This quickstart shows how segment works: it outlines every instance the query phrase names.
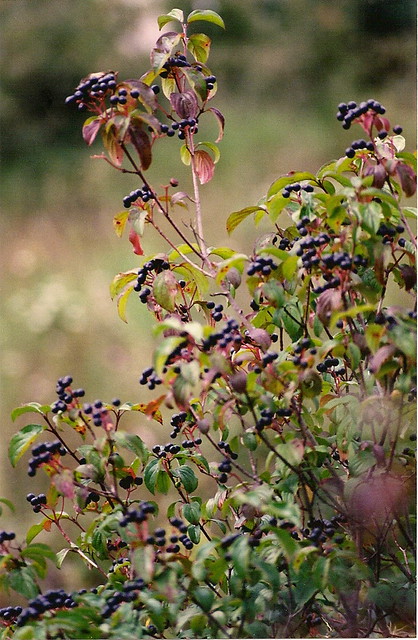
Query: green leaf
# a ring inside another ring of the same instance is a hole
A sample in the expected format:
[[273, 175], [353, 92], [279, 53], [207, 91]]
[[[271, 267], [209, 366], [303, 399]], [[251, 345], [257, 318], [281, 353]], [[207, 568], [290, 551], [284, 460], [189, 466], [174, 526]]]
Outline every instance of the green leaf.
[[268, 200], [266, 204], [271, 221], [274, 223], [277, 219], [280, 214], [283, 210], [289, 203], [289, 198], [284, 198], [281, 194], [277, 194]]
[[144, 483], [148, 490], [154, 495], [155, 493], [155, 488], [158, 471], [159, 471], [158, 466], [159, 461], [156, 457], [149, 462], [145, 468], [144, 473]]
[[11, 413], [11, 417], [12, 421], [15, 421], [17, 417], [29, 412], [34, 412], [43, 415], [50, 411], [50, 405], [42, 405], [38, 403], [34, 402], [25, 403], [25, 404], [14, 409]]
[[187, 533], [190, 539], [194, 544], [198, 544], [200, 541], [201, 533], [200, 526], [196, 525], [189, 525], [188, 528]]
[[157, 472], [155, 482], [155, 487], [156, 491], [166, 496], [170, 489], [171, 485], [170, 478], [166, 470], [160, 469]]
[[196, 10], [191, 12], [188, 16], [187, 21], [188, 24], [192, 22], [198, 21], [200, 20], [209, 22], [217, 25], [224, 29], [225, 29], [225, 25], [223, 19], [215, 11], [209, 10]]
[[211, 150], [214, 155], [214, 157], [213, 161], [215, 164], [219, 161], [220, 157], [220, 153], [219, 149], [217, 145], [211, 142], [210, 142], [202, 141], [204, 142], [199, 142], [199, 146], [204, 146]]
[[172, 21], [177, 21], [183, 23], [184, 19], [184, 15], [182, 9], [173, 8], [169, 13], [161, 15], [157, 18], [158, 25], [160, 30], [168, 23]]
[[[12, 502], [9, 500], [5, 498], [0, 498], [0, 503], [2, 503], [6, 505], [13, 513], [15, 512], [15, 508]], [[0, 515], [1, 515], [3, 511], [1, 507], [0, 510]]]
[[193, 591], [192, 596], [195, 602], [197, 602], [201, 609], [206, 612], [210, 611], [215, 600], [215, 594], [212, 590], [205, 586], [197, 586]]
[[175, 311], [175, 299], [178, 292], [178, 282], [171, 270], [163, 270], [155, 277], [153, 285], [153, 294], [157, 303], [164, 309], [168, 311]]
[[45, 524], [46, 519], [44, 519], [41, 523], [35, 524], [30, 527], [27, 532], [26, 537], [26, 541], [28, 544], [40, 533], [45, 530], [44, 524]]
[[129, 450], [136, 454], [141, 461], [144, 462], [148, 459], [149, 455], [149, 451], [147, 447], [140, 437], [136, 434], [132, 434], [120, 431], [116, 431], [112, 436], [113, 440], [114, 440], [118, 447], [124, 448]]
[[381, 208], [378, 203], [374, 202], [370, 202], [366, 204], [360, 204], [359, 209], [361, 221], [361, 227], [366, 231], [372, 235], [375, 235], [380, 225], [381, 220], [383, 217]]
[[197, 488], [198, 484], [198, 480], [194, 472], [191, 468], [186, 465], [182, 465], [173, 471], [173, 476], [180, 478], [181, 481], [187, 493], [191, 493]]
[[34, 559], [38, 556], [46, 557], [56, 563], [56, 554], [48, 545], [41, 543], [37, 543], [33, 544], [29, 544], [26, 548], [22, 550], [21, 555], [22, 557], [26, 557]]
[[110, 295], [113, 300], [120, 292], [124, 290], [126, 286], [137, 279], [138, 273], [138, 268], [121, 273], [117, 274], [114, 278], [110, 286]]
[[296, 273], [296, 269], [299, 258], [293, 255], [292, 256], [288, 256], [286, 260], [282, 263], [282, 274], [286, 280], [292, 280]]
[[232, 561], [235, 572], [239, 578], [244, 579], [247, 577], [249, 568], [250, 552], [250, 548], [248, 545], [248, 541], [246, 537], [242, 536], [235, 541], [232, 546]]
[[65, 548], [57, 552], [56, 556], [57, 560], [57, 565], [58, 569], [60, 569], [63, 563], [68, 552], [72, 551], [72, 549], [70, 548]]
[[206, 34], [200, 33], [196, 33], [190, 35], [187, 45], [188, 49], [197, 61], [200, 62], [205, 63], [209, 57], [211, 42], [210, 38]]
[[38, 585], [36, 583], [35, 574], [32, 567], [20, 567], [19, 569], [15, 569], [9, 572], [9, 584], [11, 588], [28, 599], [34, 598], [38, 595], [39, 591]]
[[176, 347], [178, 347], [183, 341], [184, 343], [184, 338], [180, 336], [171, 336], [164, 339], [157, 347], [154, 352], [154, 367], [157, 374], [160, 375], [166, 363], [167, 359]]
[[10, 442], [8, 452], [10, 461], [13, 467], [15, 467], [17, 462], [36, 439], [40, 433], [44, 431], [45, 427], [37, 424], [31, 424], [26, 426], [13, 436]]
[[238, 211], [234, 212], [229, 215], [226, 223], [226, 227], [228, 234], [231, 234], [234, 229], [250, 215], [258, 211], [267, 211], [263, 208], [258, 206], [250, 206]]
[[134, 551], [133, 556], [132, 563], [136, 573], [136, 575], [140, 576], [146, 583], [150, 582], [153, 576], [154, 572], [154, 550], [152, 546], [148, 545], [147, 546], [139, 547]]
[[209, 282], [205, 275], [201, 273], [199, 269], [194, 267], [188, 263], [183, 263], [178, 265], [173, 268], [173, 271], [180, 274], [180, 275], [193, 282], [196, 286], [199, 297], [204, 297], [209, 287]]
[[196, 500], [191, 502], [183, 505], [183, 517], [191, 523], [196, 525], [199, 523], [201, 512], [199, 503]]
[[117, 298], [117, 306], [118, 314], [122, 321], [126, 322], [127, 324], [126, 309], [128, 300], [133, 290], [133, 286], [129, 286], [126, 290], [119, 294]]
[[188, 148], [184, 143], [180, 148], [180, 158], [184, 165], [189, 166], [191, 163], [191, 156], [190, 152]]

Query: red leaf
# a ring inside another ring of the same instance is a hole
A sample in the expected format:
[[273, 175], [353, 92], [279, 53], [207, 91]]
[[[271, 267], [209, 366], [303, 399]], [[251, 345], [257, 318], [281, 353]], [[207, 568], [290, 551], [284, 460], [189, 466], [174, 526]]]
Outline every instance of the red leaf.
[[128, 131], [131, 142], [137, 151], [140, 159], [141, 164], [141, 168], [144, 170], [148, 169], [151, 163], [152, 159], [151, 144], [148, 136], [145, 131], [143, 131], [141, 127], [136, 124], [130, 124]]
[[412, 168], [407, 165], [403, 163], [399, 163], [396, 169], [401, 183], [402, 189], [407, 197], [411, 197], [415, 194], [417, 187], [417, 177]]
[[214, 162], [209, 154], [205, 151], [201, 150], [197, 150], [194, 155], [194, 160], [196, 172], [201, 184], [205, 184], [211, 180], [213, 176], [215, 167]]
[[144, 253], [140, 243], [140, 239], [137, 233], [132, 229], [131, 229], [129, 233], [129, 240], [133, 246], [133, 250], [136, 255], [143, 255]]

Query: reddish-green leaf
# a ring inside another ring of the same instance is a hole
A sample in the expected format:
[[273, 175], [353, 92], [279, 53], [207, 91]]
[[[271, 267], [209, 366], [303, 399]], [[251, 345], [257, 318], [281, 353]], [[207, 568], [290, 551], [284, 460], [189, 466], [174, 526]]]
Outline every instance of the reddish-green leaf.
[[209, 57], [211, 42], [210, 38], [206, 34], [200, 33], [196, 33], [190, 35], [187, 45], [188, 50], [191, 52], [195, 59], [199, 62], [205, 63]]
[[102, 124], [102, 122], [99, 116], [92, 116], [86, 120], [83, 126], [82, 131], [83, 138], [89, 146], [93, 143]]
[[176, 279], [171, 270], [164, 270], [157, 275], [153, 284], [153, 294], [157, 303], [163, 308], [169, 311], [174, 311], [175, 307], [175, 299], [178, 292], [178, 284]]

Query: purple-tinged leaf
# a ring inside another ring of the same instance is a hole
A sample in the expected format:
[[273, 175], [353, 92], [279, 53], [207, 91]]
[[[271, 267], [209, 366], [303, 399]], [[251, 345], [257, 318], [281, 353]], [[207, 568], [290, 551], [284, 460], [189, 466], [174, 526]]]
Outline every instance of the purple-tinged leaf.
[[136, 122], [131, 124], [128, 129], [128, 134], [131, 142], [137, 151], [140, 159], [142, 169], [145, 170], [149, 168], [152, 160], [152, 155], [150, 139], [146, 132], [141, 128], [140, 123]]
[[396, 171], [400, 180], [403, 191], [407, 197], [411, 197], [415, 194], [417, 187], [417, 177], [413, 169], [409, 166], [403, 163], [398, 163]]
[[211, 107], [207, 110], [211, 112], [212, 112], [216, 118], [218, 122], [219, 128], [219, 134], [216, 140], [215, 141], [216, 143], [221, 141], [224, 135], [225, 119], [223, 115], [217, 108]]
[[181, 36], [178, 32], [166, 32], [159, 37], [154, 48], [151, 50], [151, 62], [153, 69], [156, 73], [161, 69], [169, 57], [172, 49], [174, 47], [179, 43]]
[[201, 150], [197, 150], [194, 155], [194, 159], [195, 169], [198, 177], [201, 184], [205, 184], [211, 180], [214, 174], [215, 165], [210, 155], [205, 151]]
[[83, 138], [86, 143], [90, 146], [94, 141], [100, 128], [103, 123], [100, 116], [92, 116], [86, 120], [83, 126], [82, 131]]
[[173, 108], [177, 115], [181, 118], [194, 118], [197, 116], [199, 109], [197, 100], [196, 96], [194, 92], [190, 90], [180, 93], [171, 93], [170, 98], [170, 102]]

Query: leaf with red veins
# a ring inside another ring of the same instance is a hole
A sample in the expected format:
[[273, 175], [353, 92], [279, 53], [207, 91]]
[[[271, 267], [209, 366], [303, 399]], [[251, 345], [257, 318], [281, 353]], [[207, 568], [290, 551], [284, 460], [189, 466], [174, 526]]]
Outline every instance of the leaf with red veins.
[[194, 118], [198, 115], [199, 108], [196, 96], [194, 92], [190, 90], [180, 93], [171, 93], [170, 97], [170, 101], [173, 108], [177, 115], [181, 118]]
[[208, 182], [212, 179], [214, 174], [215, 166], [214, 162], [209, 154], [205, 151], [201, 150], [197, 150], [194, 155], [195, 169], [198, 177], [201, 184], [204, 184]]
[[133, 246], [133, 252], [137, 255], [142, 255], [145, 253], [144, 252], [141, 246], [140, 239], [139, 235], [136, 233], [134, 229], [131, 229], [129, 233], [129, 240]]
[[151, 163], [152, 159], [151, 143], [148, 135], [142, 128], [139, 123], [131, 123], [128, 129], [128, 133], [130, 141], [137, 151], [141, 162], [141, 169], [145, 170], [148, 169]]

